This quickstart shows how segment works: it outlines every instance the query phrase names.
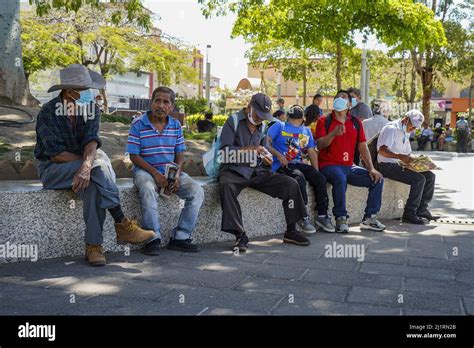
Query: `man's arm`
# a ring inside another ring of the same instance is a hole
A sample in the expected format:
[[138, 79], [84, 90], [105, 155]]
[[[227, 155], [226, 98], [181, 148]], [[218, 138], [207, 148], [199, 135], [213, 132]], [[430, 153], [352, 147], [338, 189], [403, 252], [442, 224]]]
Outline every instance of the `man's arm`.
[[136, 154], [130, 154], [130, 159], [132, 163], [141, 169], [147, 171], [152, 176], [159, 187], [165, 187], [168, 185], [167, 178], [162, 174], [154, 167], [144, 160], [140, 155]]
[[318, 159], [318, 152], [315, 147], [308, 149], [308, 156], [310, 160], [311, 164], [315, 169], [319, 170]]
[[318, 143], [318, 148], [320, 149], [324, 149], [328, 147], [331, 143], [334, 138], [338, 135], [342, 135], [344, 132], [344, 125], [337, 125], [334, 129], [325, 136], [321, 137], [317, 139]]
[[360, 142], [358, 145], [358, 149], [361, 156], [369, 172], [369, 174], [373, 181], [378, 182], [383, 178], [382, 174], [375, 169], [373, 165], [369, 150], [368, 149], [367, 144], [364, 140], [364, 142]]
[[272, 138], [269, 136], [267, 136], [267, 147], [270, 153], [278, 159], [282, 167], [287, 167], [288, 165], [288, 161], [285, 156], [273, 147], [272, 142]]
[[414, 157], [410, 155], [406, 155], [400, 154], [395, 153], [390, 150], [389, 149], [386, 145], [382, 145], [378, 151], [379, 154], [385, 157], [389, 158], [393, 158], [398, 159], [406, 163], [409, 163], [413, 161]]
[[72, 153], [70, 152], [64, 151], [59, 154], [55, 156], [50, 157], [50, 160], [54, 163], [65, 163], [69, 162], [83, 159], [83, 157]]
[[83, 161], [81, 165], [77, 171], [73, 179], [72, 186], [72, 190], [76, 193], [86, 189], [89, 185], [90, 181], [90, 175], [93, 163], [95, 159], [98, 143], [95, 141], [91, 141], [87, 143], [84, 149], [83, 158], [82, 156]]

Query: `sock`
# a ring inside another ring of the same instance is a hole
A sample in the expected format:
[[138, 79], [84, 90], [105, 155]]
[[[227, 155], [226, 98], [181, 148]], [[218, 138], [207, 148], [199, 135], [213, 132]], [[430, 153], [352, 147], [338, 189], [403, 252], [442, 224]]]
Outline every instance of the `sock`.
[[122, 219], [125, 217], [120, 205], [117, 206], [112, 208], [109, 208], [108, 210], [116, 223], [121, 223]]
[[295, 231], [296, 229], [296, 224], [294, 223], [292, 224], [287, 224], [287, 231], [290, 232]]

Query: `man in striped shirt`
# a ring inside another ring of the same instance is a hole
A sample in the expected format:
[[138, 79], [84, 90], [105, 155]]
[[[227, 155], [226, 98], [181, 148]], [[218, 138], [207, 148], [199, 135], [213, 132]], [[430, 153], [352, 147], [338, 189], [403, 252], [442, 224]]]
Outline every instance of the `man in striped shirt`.
[[[168, 245], [168, 249], [190, 252], [200, 251], [197, 246], [190, 241], [204, 197], [204, 192], [201, 186], [181, 170], [184, 160], [185, 142], [180, 122], [169, 115], [174, 108], [175, 94], [169, 87], [159, 87], [154, 90], [152, 97], [151, 110], [133, 120], [129, 133], [126, 151], [130, 154], [130, 158], [134, 165], [133, 170], [134, 182], [138, 189], [142, 210], [142, 225], [155, 232], [155, 238], [144, 247], [144, 253], [150, 255], [158, 255], [160, 251], [161, 235], [158, 211], [158, 189], [167, 187], [186, 202], [180, 215], [177, 226], [173, 229], [173, 236]], [[177, 164], [179, 168], [174, 182], [169, 188], [167, 178], [165, 174], [166, 164]]]

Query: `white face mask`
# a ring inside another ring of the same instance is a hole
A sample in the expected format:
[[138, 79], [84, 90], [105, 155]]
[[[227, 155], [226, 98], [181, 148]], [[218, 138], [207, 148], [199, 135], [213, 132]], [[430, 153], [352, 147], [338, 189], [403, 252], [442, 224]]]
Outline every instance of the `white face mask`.
[[96, 104], [100, 106], [104, 105], [104, 100], [99, 100], [95, 103], [98, 103]]
[[259, 126], [259, 124], [255, 122], [252, 116], [253, 112], [253, 110], [254, 109], [250, 108], [250, 111], [248, 115], [248, 119], [250, 123], [256, 126]]

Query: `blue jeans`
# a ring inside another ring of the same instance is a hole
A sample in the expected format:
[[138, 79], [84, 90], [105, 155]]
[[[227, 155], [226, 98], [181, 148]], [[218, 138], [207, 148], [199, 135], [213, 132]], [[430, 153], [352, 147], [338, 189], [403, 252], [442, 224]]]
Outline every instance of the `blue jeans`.
[[[180, 214], [177, 226], [173, 230], [173, 238], [177, 240], [184, 240], [190, 238], [196, 224], [198, 216], [204, 197], [204, 189], [186, 173], [181, 173], [180, 180], [180, 186], [178, 190], [175, 194], [186, 202]], [[161, 234], [158, 210], [158, 197], [157, 186], [151, 174], [141, 169], [137, 169], [133, 175], [135, 184], [139, 191], [139, 195], [142, 211], [142, 219], [141, 224], [142, 228], [154, 231], [156, 235], [154, 239], [161, 238]]]
[[[99, 245], [103, 243], [103, 227], [106, 216], [106, 209], [117, 207], [120, 203], [119, 195], [119, 191], [115, 183], [115, 174], [113, 170], [108, 157], [101, 149], [97, 149], [96, 155], [90, 175], [90, 182], [87, 189], [78, 193], [79, 198], [83, 200], [83, 217], [86, 225], [85, 234], [85, 243], [93, 245]], [[71, 190], [72, 182], [75, 175], [82, 164], [83, 159], [64, 163], [54, 163], [50, 161], [37, 161], [38, 174], [43, 185], [44, 189], [59, 190]]]
[[376, 184], [371, 178], [368, 171], [364, 168], [353, 165], [352, 167], [347, 166], [330, 165], [319, 170], [326, 176], [327, 180], [332, 186], [332, 192], [334, 204], [333, 213], [335, 217], [347, 217], [346, 202], [346, 194], [347, 184], [359, 187], [365, 187], [369, 188], [369, 192], [365, 210], [365, 216], [375, 214], [380, 210], [381, 204], [381, 199], [383, 187], [383, 179]]

